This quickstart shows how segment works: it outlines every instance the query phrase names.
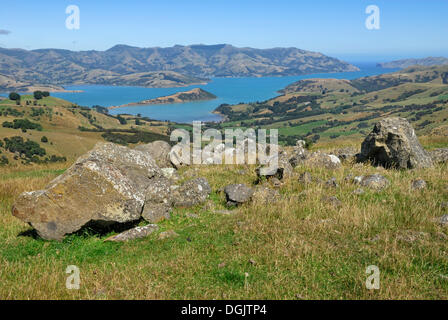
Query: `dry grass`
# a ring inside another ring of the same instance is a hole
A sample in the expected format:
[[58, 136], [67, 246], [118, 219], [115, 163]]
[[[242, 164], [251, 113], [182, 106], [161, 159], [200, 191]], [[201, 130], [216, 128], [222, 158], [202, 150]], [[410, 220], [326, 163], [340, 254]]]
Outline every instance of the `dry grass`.
[[[61, 172], [61, 166], [1, 169], [0, 188], [0, 299], [318, 299], [448, 299], [447, 230], [432, 220], [447, 213], [440, 204], [448, 199], [448, 176], [444, 165], [429, 170], [387, 171], [367, 166], [347, 164], [335, 171], [316, 169], [296, 168], [296, 175], [308, 170], [316, 177], [325, 180], [336, 176], [340, 187], [332, 188], [321, 184], [301, 185], [294, 176], [280, 187], [281, 200], [272, 206], [254, 203], [235, 209], [231, 215], [215, 213], [224, 208], [224, 195], [218, 191], [229, 183], [253, 183], [255, 179], [254, 167], [238, 166], [213, 166], [183, 169], [185, 176], [205, 176], [214, 190], [207, 203], [191, 209], [176, 209], [171, 219], [160, 223], [160, 231], [175, 230], [180, 236], [160, 241], [156, 233], [145, 239], [121, 244], [103, 242], [108, 235], [96, 235], [87, 231], [69, 236], [62, 242], [45, 241], [29, 236], [30, 227], [12, 217], [10, 212], [13, 199], [22, 191], [40, 189]], [[391, 187], [381, 192], [366, 191], [362, 196], [352, 194], [357, 186], [343, 180], [349, 173], [359, 175], [379, 172], [391, 180]], [[73, 263], [81, 269], [81, 290], [67, 290], [65, 268]], [[370, 265], [377, 265], [381, 272], [381, 289], [372, 291], [365, 288], [366, 269]], [[415, 178], [424, 178], [428, 183], [427, 189], [413, 192], [409, 186]], [[342, 207], [336, 208], [320, 200], [325, 195], [335, 195], [342, 201]], [[199, 215], [197, 219], [186, 216], [193, 212]], [[249, 275], [247, 288], [244, 284], [246, 271]]]

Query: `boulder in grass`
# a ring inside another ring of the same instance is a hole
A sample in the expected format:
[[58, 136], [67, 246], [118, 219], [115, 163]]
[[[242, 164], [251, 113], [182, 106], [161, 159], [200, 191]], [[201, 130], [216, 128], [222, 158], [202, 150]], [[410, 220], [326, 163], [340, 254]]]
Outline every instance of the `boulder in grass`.
[[13, 215], [34, 227], [42, 238], [60, 240], [67, 234], [75, 232], [90, 222], [121, 223], [135, 221], [140, 219], [145, 200], [145, 193], [153, 178], [161, 176], [160, 169], [149, 154], [111, 143], [98, 143], [93, 150], [82, 156], [68, 169], [60, 176], [50, 182], [44, 190], [22, 193], [17, 199], [12, 208]]
[[164, 168], [171, 167], [172, 165], [169, 154], [171, 150], [171, 147], [169, 143], [165, 141], [155, 141], [150, 143], [137, 146], [135, 150], [146, 152], [155, 160], [157, 164], [160, 168]]
[[151, 225], [141, 226], [143, 227], [138, 226], [131, 229], [125, 231], [117, 235], [112, 236], [105, 240], [106, 241], [120, 242], [144, 238], [148, 236], [153, 233], [153, 232], [158, 230], [158, 226], [154, 224], [149, 224]]
[[224, 190], [226, 196], [227, 204], [230, 206], [239, 205], [250, 201], [253, 195], [254, 191], [253, 189], [244, 184], [233, 184], [226, 186]]
[[361, 147], [361, 152], [357, 156], [358, 162], [365, 162], [369, 161], [374, 165], [378, 165], [387, 168], [407, 169], [420, 168], [427, 168], [432, 166], [433, 162], [429, 154], [423, 148], [419, 142], [414, 130], [407, 120], [403, 118], [394, 117], [384, 119], [375, 124], [372, 132], [364, 140]]

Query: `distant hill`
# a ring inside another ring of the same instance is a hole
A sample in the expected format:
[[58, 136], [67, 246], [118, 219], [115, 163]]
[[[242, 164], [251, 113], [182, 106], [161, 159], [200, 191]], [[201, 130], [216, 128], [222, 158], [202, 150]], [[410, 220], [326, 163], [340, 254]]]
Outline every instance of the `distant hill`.
[[153, 86], [180, 86], [201, 83], [210, 77], [277, 76], [297, 75], [321, 72], [334, 72], [357, 71], [357, 67], [334, 58], [329, 57], [319, 53], [293, 48], [256, 49], [250, 48], [239, 48], [225, 44], [220, 45], [205, 45], [177, 46], [166, 48], [141, 48], [122, 45], [117, 45], [106, 51], [73, 51], [57, 49], [44, 49], [28, 51], [21, 49], [10, 49], [0, 48], [0, 73], [6, 76], [13, 76], [16, 81], [36, 84], [55, 85], [78, 84], [99, 84]]
[[195, 88], [188, 91], [180, 92], [167, 96], [160, 97], [152, 99], [144, 100], [139, 102], [131, 103], [119, 106], [114, 106], [108, 108], [110, 109], [114, 109], [122, 107], [144, 105], [159, 104], [180, 103], [192, 101], [199, 101], [216, 99], [217, 97], [213, 94], [199, 88]]
[[60, 92], [65, 91], [63, 87], [51, 85], [33, 84], [16, 80], [14, 77], [0, 74], [0, 92], [9, 92], [13, 91], [24, 92], [31, 92], [39, 90], [42, 91], [56, 92]]
[[415, 65], [427, 66], [444, 65], [448, 64], [448, 58], [442, 57], [426, 57], [428, 58], [416, 59], [405, 59], [382, 63], [378, 63], [377, 66], [384, 68], [406, 68]]
[[375, 122], [385, 117], [396, 116], [407, 118], [412, 124], [418, 135], [438, 136], [445, 140], [448, 135], [448, 65], [427, 67], [414, 66], [397, 72], [349, 80], [333, 79], [308, 79], [295, 82], [279, 92], [280, 96], [264, 101], [232, 105], [222, 104], [214, 112], [224, 116], [226, 120], [221, 127], [237, 126], [244, 128], [258, 127], [263, 129], [278, 128], [279, 142], [294, 145], [298, 138], [314, 141], [320, 140], [327, 141], [335, 139], [360, 139], [366, 135]]

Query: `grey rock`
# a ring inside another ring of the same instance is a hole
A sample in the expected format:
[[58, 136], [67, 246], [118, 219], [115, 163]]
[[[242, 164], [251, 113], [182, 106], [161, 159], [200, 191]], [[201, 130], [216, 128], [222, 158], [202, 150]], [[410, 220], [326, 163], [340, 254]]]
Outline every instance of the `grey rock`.
[[359, 188], [355, 190], [354, 189], [353, 194], [357, 195], [361, 195], [365, 193], [364, 189], [360, 188]]
[[139, 227], [135, 227], [131, 229], [125, 231], [117, 235], [110, 237], [104, 241], [110, 241], [119, 242], [126, 241], [143, 238], [147, 237], [149, 235], [155, 231], [158, 230], [158, 226], [154, 224], [150, 224], [145, 226]]
[[226, 198], [228, 205], [237, 205], [245, 203], [251, 200], [252, 196], [253, 196], [254, 190], [246, 185], [244, 184], [232, 184], [225, 187], [224, 191], [226, 195]]
[[417, 179], [412, 182], [411, 187], [414, 190], [421, 190], [426, 188], [427, 186], [427, 182], [421, 179]]
[[189, 207], [194, 206], [203, 202], [208, 198], [208, 196], [211, 192], [211, 188], [208, 182], [205, 178], [198, 178], [187, 181], [179, 187], [172, 191], [172, 196], [173, 202], [175, 206], [185, 207]]
[[388, 168], [406, 169], [421, 168], [427, 168], [433, 165], [432, 159], [420, 144], [414, 130], [407, 120], [403, 118], [387, 118], [376, 123], [371, 133], [364, 140], [361, 147], [361, 153], [357, 155], [357, 160], [360, 162], [370, 161], [373, 165], [379, 165]]
[[134, 221], [140, 219], [145, 200], [145, 193], [153, 178], [161, 176], [160, 169], [149, 154], [111, 143], [98, 143], [94, 149], [81, 157], [68, 169], [60, 176], [50, 182], [44, 190], [24, 193], [18, 197], [12, 209], [13, 215], [25, 222], [31, 224], [42, 238], [60, 240], [67, 234], [75, 232], [88, 223], [93, 222], [121, 223]]
[[293, 149], [291, 157], [289, 159], [290, 165], [294, 168], [304, 163], [304, 162], [308, 155], [308, 151], [305, 148], [306, 142], [303, 140], [297, 140], [296, 145]]
[[342, 207], [342, 203], [337, 197], [333, 196], [323, 196], [321, 200], [324, 202], [329, 204], [336, 208], [338, 208]]
[[159, 235], [159, 240], [163, 240], [169, 238], [171, 238], [179, 236], [179, 234], [178, 234], [173, 230], [169, 230], [167, 231], [161, 232]]
[[429, 153], [434, 163], [444, 163], [448, 162], [448, 148], [441, 148], [430, 151]]
[[356, 155], [358, 152], [355, 148], [351, 147], [347, 147], [339, 149], [338, 149], [334, 151], [334, 153], [341, 161], [346, 162], [354, 161], [356, 159]]
[[336, 178], [332, 177], [334, 178], [332, 178], [325, 182], [325, 185], [329, 187], [337, 188], [338, 186], [338, 184]]
[[444, 226], [448, 225], [448, 214], [446, 214], [444, 215], [439, 218], [438, 219], [438, 223]]
[[280, 193], [276, 190], [270, 188], [266, 186], [257, 186], [252, 196], [252, 201], [256, 203], [267, 204], [271, 204], [277, 202], [280, 198]]
[[315, 152], [314, 152], [308, 156], [304, 163], [307, 166], [313, 168], [317, 168], [336, 169], [341, 167], [341, 162], [339, 158], [337, 156], [319, 151]]
[[388, 179], [383, 176], [379, 174], [372, 174], [374, 175], [369, 175], [362, 178], [361, 183], [360, 181], [361, 186], [367, 187], [374, 190], [379, 191], [389, 186], [390, 182]]
[[167, 167], [173, 166], [170, 160], [169, 154], [171, 150], [171, 147], [169, 143], [165, 141], [155, 141], [153, 142], [135, 147], [135, 150], [146, 152], [155, 160], [158, 166], [162, 168]]
[[263, 172], [262, 168], [268, 168], [267, 166], [257, 168], [256, 171], [258, 178], [260, 178], [264, 176], [268, 178], [269, 179], [273, 177], [274, 177], [280, 180], [291, 177], [293, 174], [293, 168], [290, 163], [289, 160], [288, 154], [284, 151], [280, 151], [278, 155], [273, 157], [277, 158], [277, 167], [275, 168], [270, 168], [267, 172]]
[[173, 181], [177, 181], [180, 179], [179, 174], [178, 174], [176, 169], [174, 168], [161, 168], [161, 172], [164, 177]]

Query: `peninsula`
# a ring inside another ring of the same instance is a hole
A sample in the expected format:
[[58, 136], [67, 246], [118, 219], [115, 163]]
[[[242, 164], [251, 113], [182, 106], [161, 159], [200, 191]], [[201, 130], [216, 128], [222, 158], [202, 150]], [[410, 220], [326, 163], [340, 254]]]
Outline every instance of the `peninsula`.
[[130, 103], [122, 105], [109, 107], [109, 109], [114, 109], [123, 107], [148, 105], [161, 104], [182, 103], [186, 102], [197, 101], [212, 100], [217, 98], [215, 95], [200, 88], [195, 88], [188, 91], [178, 92], [174, 94], [145, 100], [138, 102]]

